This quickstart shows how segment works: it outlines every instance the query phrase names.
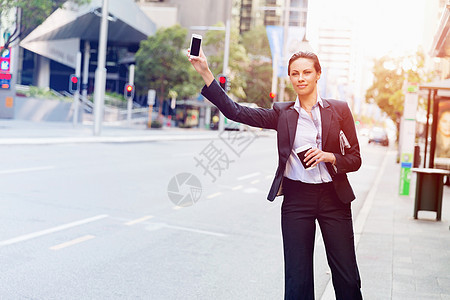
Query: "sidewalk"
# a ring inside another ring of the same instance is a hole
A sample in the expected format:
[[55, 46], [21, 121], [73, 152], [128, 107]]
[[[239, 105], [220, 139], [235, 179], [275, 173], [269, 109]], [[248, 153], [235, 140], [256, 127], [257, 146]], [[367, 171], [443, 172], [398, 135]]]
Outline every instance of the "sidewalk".
[[363, 220], [359, 216], [355, 223], [355, 235], [357, 247], [357, 257], [362, 280], [362, 288], [364, 299], [450, 299], [450, 187], [444, 185], [444, 190], [441, 222], [436, 221], [436, 212], [419, 211], [418, 219], [413, 219], [416, 179], [416, 174], [412, 173], [410, 196], [398, 196], [400, 165], [395, 162], [396, 154], [391, 151], [387, 155], [381, 169], [380, 175], [374, 183], [372, 200], [369, 195], [361, 211]]
[[147, 142], [169, 140], [191, 140], [212, 139], [220, 137], [218, 131], [193, 128], [186, 129], [166, 127], [159, 129], [147, 129], [145, 124], [129, 125], [102, 125], [100, 136], [94, 136], [93, 131], [93, 125], [79, 125], [75, 127], [69, 122], [36, 122], [20, 120], [3, 120], [0, 120], [0, 145], [52, 144], [75, 143], [100, 143], [105, 142], [109, 143], [140, 142]]

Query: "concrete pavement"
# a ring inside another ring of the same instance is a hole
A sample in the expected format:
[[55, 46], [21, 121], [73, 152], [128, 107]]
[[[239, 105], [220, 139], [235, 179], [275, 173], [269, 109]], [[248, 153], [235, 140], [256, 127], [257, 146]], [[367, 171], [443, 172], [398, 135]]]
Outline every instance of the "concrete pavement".
[[[395, 163], [396, 152], [390, 151], [386, 156], [384, 166], [380, 169], [379, 178], [374, 184], [372, 200], [370, 194], [355, 222], [355, 229], [357, 248], [357, 257], [361, 274], [363, 295], [365, 299], [450, 299], [450, 190], [449, 186], [444, 186], [444, 190], [441, 221], [436, 221], [436, 212], [419, 211], [418, 219], [413, 218], [414, 203], [415, 199], [416, 174], [412, 175], [410, 196], [398, 196], [400, 165]], [[358, 223], [361, 217], [366, 218], [362, 226]]]
[[106, 124], [102, 126], [101, 134], [98, 136], [93, 136], [93, 125], [89, 124], [80, 124], [74, 127], [72, 123], [64, 122], [38, 122], [18, 120], [0, 120], [0, 145], [54, 144], [75, 143], [101, 143], [145, 142], [175, 140], [197, 140], [218, 138], [218, 132], [211, 130], [205, 130], [193, 128], [189, 129], [174, 128], [168, 127], [157, 129], [147, 129], [145, 124], [136, 124], [128, 126], [121, 124]]

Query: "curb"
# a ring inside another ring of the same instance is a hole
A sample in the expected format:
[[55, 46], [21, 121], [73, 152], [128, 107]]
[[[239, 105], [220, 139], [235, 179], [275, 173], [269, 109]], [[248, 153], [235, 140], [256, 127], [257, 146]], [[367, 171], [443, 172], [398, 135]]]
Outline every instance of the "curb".
[[41, 145], [62, 144], [85, 143], [133, 143], [146, 142], [169, 141], [198, 140], [207, 140], [220, 138], [217, 134], [215, 135], [180, 135], [158, 136], [134, 136], [126, 137], [122, 136], [110, 137], [61, 137], [35, 138], [14, 138], [0, 139], [0, 145]]

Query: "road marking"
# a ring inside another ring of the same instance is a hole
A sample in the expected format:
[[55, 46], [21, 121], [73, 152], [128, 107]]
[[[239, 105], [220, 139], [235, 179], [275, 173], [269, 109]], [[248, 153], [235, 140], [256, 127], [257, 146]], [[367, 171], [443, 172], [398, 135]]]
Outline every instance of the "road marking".
[[174, 210], [178, 210], [184, 207], [180, 206], [176, 205], [178, 206], [174, 206], [173, 208]]
[[237, 180], [243, 180], [257, 176], [258, 176], [262, 173], [258, 172], [256, 172], [254, 173], [248, 174], [237, 178]]
[[222, 192], [218, 192], [213, 194], [212, 194], [208, 196], [207, 195], [207, 199], [211, 199], [220, 195], [222, 195]]
[[[364, 226], [371, 209], [375, 195], [378, 189], [384, 171], [387, 164], [387, 160], [391, 152], [387, 152], [384, 158], [376, 176], [374, 183], [368, 193], [365, 200], [363, 205], [354, 223], [355, 249], [356, 252]], [[329, 280], [324, 292], [322, 295], [321, 300], [328, 300], [335, 299], [335, 294], [333, 290], [332, 282], [333, 281]]]
[[258, 179], [255, 180], [254, 179], [251, 183], [251, 184], [255, 184], [261, 181]]
[[60, 250], [64, 248], [78, 244], [95, 238], [95, 236], [91, 235], [87, 235], [70, 241], [53, 246], [48, 249], [55, 250]]
[[106, 218], [109, 215], [99, 215], [94, 217], [81, 220], [58, 226], [44, 230], [32, 233], [19, 236], [11, 239], [5, 240], [0, 242], [0, 247], [14, 244], [32, 239], [42, 236], [50, 234], [64, 230], [78, 226], [93, 222]]
[[18, 169], [6, 170], [2, 170], [0, 171], [0, 175], [9, 174], [21, 173], [28, 172], [40, 171], [47, 170], [55, 169], [55, 166], [45, 166], [41, 167], [27, 168]]
[[272, 175], [268, 175], [264, 177], [267, 179], [271, 179], [274, 177]]
[[147, 216], [134, 220], [124, 223], [124, 225], [130, 226], [135, 224], [143, 222], [152, 218], [154, 217], [152, 216]]
[[238, 190], [244, 187], [241, 185], [239, 185], [234, 187], [233, 186], [232, 190]]
[[198, 233], [210, 235], [222, 237], [226, 237], [227, 236], [226, 234], [209, 231], [201, 230], [192, 228], [177, 226], [172, 225], [164, 224], [164, 227], [186, 231]]

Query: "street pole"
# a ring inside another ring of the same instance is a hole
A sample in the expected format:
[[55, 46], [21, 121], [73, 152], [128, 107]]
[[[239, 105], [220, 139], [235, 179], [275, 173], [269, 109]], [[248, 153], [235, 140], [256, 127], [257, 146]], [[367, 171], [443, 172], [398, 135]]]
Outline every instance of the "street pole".
[[106, 80], [106, 67], [105, 69], [106, 55], [107, 38], [108, 30], [108, 0], [103, 0], [102, 14], [99, 39], [98, 58], [98, 66], [95, 73], [94, 98], [94, 135], [100, 135], [101, 129], [101, 125], [103, 117], [104, 104], [104, 100]]
[[[228, 74], [229, 55], [230, 41], [230, 36], [231, 30], [230, 26], [231, 12], [231, 0], [226, 0], [226, 9], [227, 17], [225, 29], [225, 47], [224, 51], [223, 68], [222, 72], [226, 77]], [[219, 123], [218, 130], [223, 132], [224, 128], [224, 118], [223, 114], [219, 111]]]
[[[286, 65], [287, 47], [286, 48], [287, 42], [289, 25], [290, 5], [290, 0], [285, 0], [284, 19], [284, 23], [282, 53], [282, 59], [281, 63], [283, 67], [284, 66]], [[283, 74], [280, 81], [280, 94], [279, 101], [284, 101], [285, 85], [285, 74]]]
[[[79, 103], [80, 93], [79, 89], [77, 89], [74, 94], [74, 102], [73, 107], [74, 105], [73, 120], [73, 125], [74, 127], [77, 126], [78, 122], [79, 108]], [[76, 76], [79, 80], [81, 73], [81, 54], [80, 50], [77, 54], [76, 66], [75, 73]]]
[[[128, 97], [127, 102], [127, 121], [128, 125], [131, 125], [131, 120], [132, 102], [133, 102], [132, 97]], [[133, 86], [134, 86], [134, 82], [135, 66], [133, 63], [131, 66], [130, 64], [129, 77], [129, 84]]]
[[148, 90], [148, 103], [149, 107], [148, 116], [148, 128], [151, 128], [152, 119], [153, 107], [154, 103], [155, 105], [156, 91], [152, 89], [150, 90]]
[[82, 95], [84, 99], [87, 99], [87, 93], [89, 78], [89, 72], [90, 52], [90, 45], [89, 41], [85, 41], [84, 44], [84, 59], [83, 70], [82, 91]]

